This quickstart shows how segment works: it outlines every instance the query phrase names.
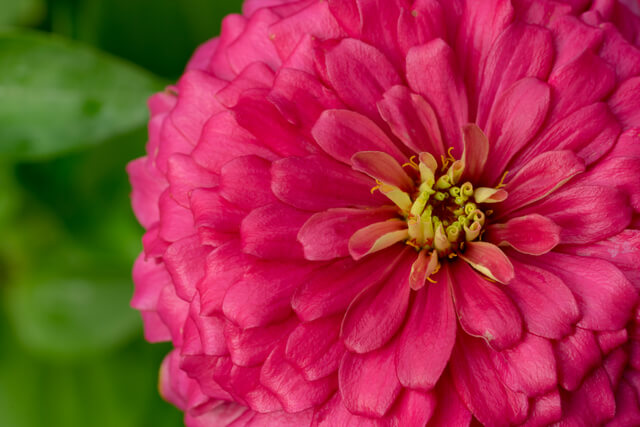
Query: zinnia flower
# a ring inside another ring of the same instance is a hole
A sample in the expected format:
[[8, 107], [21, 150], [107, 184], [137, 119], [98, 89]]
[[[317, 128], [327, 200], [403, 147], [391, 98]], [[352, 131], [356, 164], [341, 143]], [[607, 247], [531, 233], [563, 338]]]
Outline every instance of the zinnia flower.
[[461, 426], [479, 422], [485, 425], [640, 425], [640, 344], [638, 299], [640, 251], [640, 20], [627, 5], [615, 1], [451, 0], [247, 0], [242, 14], [224, 19], [221, 36], [199, 47], [178, 84], [151, 98], [148, 155], [129, 164], [134, 211], [145, 229], [144, 252], [135, 263], [133, 306], [142, 312], [148, 341], [172, 341], [174, 348], [161, 367], [161, 394], [184, 411], [187, 426], [252, 425], [328, 425]]

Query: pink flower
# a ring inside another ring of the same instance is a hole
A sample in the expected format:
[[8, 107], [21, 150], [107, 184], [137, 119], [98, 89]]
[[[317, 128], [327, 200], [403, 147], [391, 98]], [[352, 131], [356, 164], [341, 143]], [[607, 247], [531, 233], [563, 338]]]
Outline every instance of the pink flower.
[[640, 60], [637, 4], [611, 1], [455, 0], [246, 0], [244, 14], [225, 18], [221, 36], [199, 47], [178, 85], [150, 99], [148, 156], [130, 163], [133, 207], [146, 231], [143, 252], [134, 266], [135, 295], [131, 304], [142, 312], [148, 341], [171, 340], [175, 348], [162, 365], [161, 394], [186, 412], [186, 425], [348, 425], [457, 426], [477, 422], [487, 425], [601, 425], [640, 425], [640, 346], [638, 296], [640, 281]]

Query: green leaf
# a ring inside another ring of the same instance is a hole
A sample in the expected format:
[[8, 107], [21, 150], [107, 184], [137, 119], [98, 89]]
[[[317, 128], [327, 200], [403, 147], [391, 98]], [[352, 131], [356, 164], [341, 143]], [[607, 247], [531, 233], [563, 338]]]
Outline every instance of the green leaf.
[[43, 278], [11, 284], [7, 290], [7, 307], [12, 325], [22, 344], [34, 353], [61, 359], [72, 359], [98, 353], [116, 347], [132, 337], [140, 328], [139, 315], [127, 305], [132, 293], [131, 281], [112, 279], [67, 278], [48, 275]]
[[[222, 20], [227, 14], [240, 13], [243, 0], [134, 0], [95, 0], [77, 3], [74, 14], [76, 31], [74, 37], [121, 57], [129, 59], [158, 74], [170, 78], [176, 78], [182, 73], [189, 58], [199, 44], [218, 35]], [[54, 26], [54, 31], [65, 31], [64, 19], [60, 19], [64, 23]]]
[[108, 138], [131, 130], [144, 124], [147, 119], [146, 100], [149, 95], [162, 88], [163, 82], [156, 77], [132, 65], [83, 45], [57, 37], [38, 33], [6, 32], [0, 34], [0, 97], [4, 100], [0, 105], [0, 156], [41, 157], [60, 153], [101, 142]]
[[36, 24], [40, 22], [44, 15], [45, 8], [42, 0], [0, 0], [0, 26], [13, 25], [27, 26]]

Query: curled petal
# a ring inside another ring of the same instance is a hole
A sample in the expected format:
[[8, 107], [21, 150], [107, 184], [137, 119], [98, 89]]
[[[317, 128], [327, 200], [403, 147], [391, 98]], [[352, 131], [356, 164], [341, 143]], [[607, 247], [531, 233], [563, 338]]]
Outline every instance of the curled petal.
[[459, 256], [468, 263], [475, 269], [492, 279], [504, 284], [509, 283], [514, 276], [514, 269], [508, 257], [496, 246], [490, 243], [473, 241], [475, 242], [467, 242], [465, 251]]
[[298, 233], [297, 239], [303, 246], [305, 258], [309, 260], [327, 260], [345, 256], [349, 256], [348, 243], [352, 235], [358, 230], [374, 223], [391, 219], [397, 214], [397, 208], [390, 206], [372, 209], [359, 209], [339, 208], [317, 213], [307, 220]]
[[474, 198], [477, 203], [495, 203], [502, 202], [507, 199], [508, 194], [505, 190], [494, 188], [480, 187], [475, 190], [474, 194]]
[[548, 252], [556, 246], [560, 241], [560, 228], [554, 222], [547, 218], [537, 214], [531, 214], [526, 216], [511, 219], [505, 223], [501, 224], [490, 225], [487, 229], [486, 239], [498, 245], [508, 245], [523, 253], [533, 255], [540, 255]]
[[349, 252], [354, 260], [358, 260], [367, 255], [389, 247], [409, 237], [407, 225], [405, 221], [393, 219], [382, 222], [374, 223], [355, 232], [349, 240]]
[[425, 281], [437, 270], [440, 264], [438, 260], [438, 256], [437, 251], [433, 251], [428, 255], [427, 250], [423, 249], [418, 255], [418, 257], [411, 267], [411, 273], [409, 279], [411, 288], [414, 290], [419, 290], [425, 285]]
[[403, 191], [410, 192], [414, 189], [414, 185], [413, 181], [402, 168], [398, 162], [391, 156], [383, 152], [373, 151], [363, 151], [352, 155], [351, 162], [353, 169], [360, 171], [384, 183], [397, 187]]

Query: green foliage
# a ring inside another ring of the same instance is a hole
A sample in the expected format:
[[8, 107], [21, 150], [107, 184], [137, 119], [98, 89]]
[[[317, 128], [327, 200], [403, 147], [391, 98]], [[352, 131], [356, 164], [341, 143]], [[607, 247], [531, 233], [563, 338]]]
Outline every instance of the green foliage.
[[179, 76], [196, 45], [217, 34], [224, 14], [240, 11], [240, 0], [227, 1], [203, 0], [0, 0], [0, 141], [0, 350], [0, 426], [23, 427], [109, 427], [180, 426], [182, 414], [159, 397], [157, 386], [159, 365], [171, 346], [145, 343], [139, 314], [128, 306], [133, 290], [131, 267], [141, 247], [142, 228], [137, 224], [130, 207], [128, 179], [124, 169], [128, 161], [143, 155], [146, 138], [146, 98]]
[[98, 52], [81, 44], [44, 34], [12, 31], [0, 34], [0, 91], [3, 101], [0, 106], [0, 156], [34, 157], [54, 154], [96, 143], [139, 126], [145, 122], [146, 116], [144, 101], [150, 94], [162, 87], [162, 83], [150, 74], [120, 60]]
[[27, 25], [36, 24], [43, 18], [45, 7], [42, 0], [0, 0], [0, 26]]

